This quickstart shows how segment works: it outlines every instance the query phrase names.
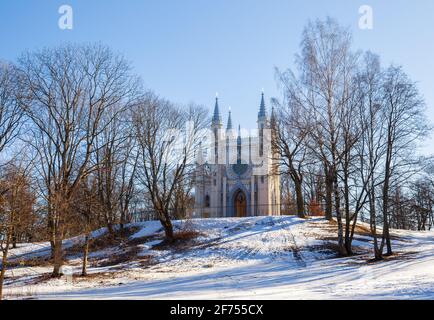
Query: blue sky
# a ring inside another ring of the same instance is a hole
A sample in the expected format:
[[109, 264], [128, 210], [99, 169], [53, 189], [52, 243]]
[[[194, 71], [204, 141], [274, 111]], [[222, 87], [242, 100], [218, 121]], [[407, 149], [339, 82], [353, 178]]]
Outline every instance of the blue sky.
[[[239, 123], [246, 128], [254, 127], [259, 106], [261, 89], [264, 88], [267, 98], [279, 95], [274, 76], [274, 67], [283, 68], [291, 67], [299, 46], [302, 29], [309, 19], [333, 17], [354, 31], [354, 47], [358, 49], [371, 50], [381, 55], [384, 64], [394, 63], [402, 65], [419, 86], [427, 102], [429, 119], [434, 123], [434, 1], [430, 0], [365, 0], [361, 1], [335, 0], [207, 0], [52, 0], [0, 0], [0, 58], [14, 61], [22, 51], [60, 44], [66, 42], [88, 42], [99, 41], [124, 54], [135, 65], [135, 72], [144, 78], [145, 85], [165, 97], [180, 103], [196, 102], [212, 108], [215, 92], [219, 92], [223, 116], [226, 120], [228, 106], [232, 107], [234, 125]], [[58, 28], [58, 8], [63, 4], [71, 5], [74, 10], [74, 30], [63, 31]], [[358, 30], [359, 7], [365, 4], [372, 6], [374, 13], [374, 30]], [[425, 145], [425, 150], [434, 153], [433, 139]]]

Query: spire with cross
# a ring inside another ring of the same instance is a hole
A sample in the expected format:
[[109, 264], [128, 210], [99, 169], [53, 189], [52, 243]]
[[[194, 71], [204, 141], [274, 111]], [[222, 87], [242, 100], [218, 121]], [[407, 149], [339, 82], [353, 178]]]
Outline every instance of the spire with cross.
[[222, 122], [221, 120], [221, 116], [219, 108], [218, 93], [216, 93], [216, 97], [214, 111], [212, 121], [212, 126], [220, 127]]

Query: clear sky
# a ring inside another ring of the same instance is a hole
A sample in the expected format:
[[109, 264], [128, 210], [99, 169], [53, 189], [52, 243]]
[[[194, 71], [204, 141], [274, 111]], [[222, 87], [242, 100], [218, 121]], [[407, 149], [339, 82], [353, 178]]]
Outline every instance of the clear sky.
[[[99, 41], [124, 54], [135, 65], [135, 70], [144, 80], [146, 87], [175, 102], [183, 103], [196, 102], [213, 108], [215, 93], [219, 92], [223, 117], [226, 121], [228, 106], [232, 107], [234, 125], [239, 123], [246, 128], [254, 127], [259, 106], [261, 88], [265, 90], [269, 107], [269, 97], [278, 96], [274, 74], [274, 67], [283, 68], [291, 67], [300, 42], [301, 31], [308, 20], [330, 16], [354, 30], [354, 45], [356, 49], [371, 50], [381, 55], [384, 64], [394, 63], [402, 65], [419, 87], [426, 99], [429, 119], [434, 123], [434, 1], [430, 0], [321, 0], [121, 0], [0, 0], [0, 58], [13, 61], [26, 49], [35, 49], [67, 42], [90, 42]], [[60, 30], [58, 26], [58, 8], [64, 4], [71, 5], [74, 11], [74, 30]], [[374, 18], [374, 30], [362, 30], [358, 29], [359, 7], [366, 4], [373, 8]], [[425, 145], [425, 150], [434, 153], [434, 139]]]

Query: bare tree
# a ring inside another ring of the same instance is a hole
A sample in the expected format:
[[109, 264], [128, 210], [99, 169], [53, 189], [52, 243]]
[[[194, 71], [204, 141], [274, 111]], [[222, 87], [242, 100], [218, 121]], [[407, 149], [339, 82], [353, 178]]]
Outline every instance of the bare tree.
[[346, 151], [343, 141], [345, 135], [343, 123], [349, 102], [352, 97], [353, 75], [356, 69], [358, 56], [351, 52], [351, 36], [348, 30], [341, 27], [333, 19], [329, 19], [308, 24], [303, 33], [301, 48], [301, 55], [297, 57], [297, 63], [299, 74], [298, 79], [293, 73], [291, 76], [293, 89], [297, 94], [291, 95], [296, 98], [297, 105], [305, 109], [303, 113], [308, 121], [305, 126], [309, 128], [309, 137], [307, 141], [310, 151], [323, 165], [326, 189], [325, 201], [326, 205], [326, 218], [331, 220], [333, 204], [338, 227], [338, 240], [340, 255], [348, 254], [344, 241], [344, 232], [342, 206], [342, 192], [338, 173], [341, 169], [341, 161]]
[[416, 86], [403, 71], [402, 68], [391, 66], [386, 70], [383, 87], [384, 93], [384, 105], [382, 109], [384, 122], [384, 131], [385, 153], [383, 163], [382, 202], [383, 236], [380, 248], [381, 253], [385, 244], [388, 256], [393, 253], [389, 231], [389, 206], [390, 192], [392, 185], [393, 179], [397, 177], [400, 172], [404, 167], [407, 174], [417, 161], [412, 156], [418, 140], [425, 136], [429, 128], [426, 124], [424, 113], [425, 105], [423, 100], [420, 95]]
[[381, 259], [382, 257], [379, 246], [377, 232], [377, 215], [378, 187], [381, 182], [381, 177], [379, 174], [382, 157], [384, 153], [383, 135], [383, 115], [381, 111], [383, 97], [382, 90], [383, 72], [380, 65], [379, 57], [369, 52], [364, 55], [362, 70], [360, 74], [359, 80], [362, 87], [363, 99], [360, 112], [358, 116], [360, 122], [363, 128], [363, 133], [359, 141], [356, 146], [358, 161], [358, 170], [355, 171], [358, 181], [361, 181], [362, 187], [368, 194], [368, 208], [371, 233], [373, 237], [375, 259]]
[[130, 223], [132, 219], [134, 200], [139, 197], [139, 191], [136, 185], [137, 181], [137, 169], [140, 153], [136, 145], [136, 141], [134, 136], [129, 136], [125, 142], [123, 150], [124, 154], [124, 161], [121, 162], [120, 167], [120, 175], [121, 177], [119, 183], [120, 187], [118, 198], [120, 214], [120, 220], [121, 230], [123, 230], [126, 223]]
[[[399, 222], [395, 220], [395, 226], [404, 227], [408, 225], [405, 216], [410, 203], [406, 200], [403, 191], [408, 181], [420, 170], [419, 159], [415, 155], [414, 151], [417, 147], [417, 143], [426, 133], [428, 129], [423, 115], [424, 103], [419, 94], [416, 86], [400, 68], [390, 67], [386, 70], [381, 69], [378, 56], [368, 52], [364, 59], [364, 65], [358, 81], [361, 85], [362, 101], [359, 112], [362, 134], [356, 146], [356, 155], [359, 160], [358, 165], [354, 174], [355, 189], [362, 197], [358, 200], [367, 199], [371, 230], [374, 240], [374, 251], [376, 259], [382, 259], [384, 246], [387, 245], [387, 254], [392, 254], [392, 249], [389, 231], [391, 220], [391, 212], [397, 218], [402, 218]], [[382, 241], [378, 243], [377, 227], [382, 221]], [[362, 210], [361, 206], [356, 206], [356, 210]], [[358, 204], [364, 207], [364, 200]]]
[[412, 227], [419, 231], [431, 230], [433, 221], [434, 210], [434, 186], [431, 180], [428, 178], [423, 179], [421, 178], [413, 184], [414, 187], [412, 197], [412, 201], [411, 205], [410, 212], [414, 218], [412, 220]]
[[97, 151], [95, 144], [97, 138], [112, 121], [102, 121], [108, 109], [115, 105], [126, 103], [136, 94], [136, 81], [130, 74], [130, 66], [122, 57], [114, 54], [106, 47], [99, 45], [89, 45], [83, 46], [67, 45], [62, 47], [24, 54], [20, 60], [20, 68], [23, 74], [23, 84], [26, 96], [23, 103], [27, 116], [32, 120], [31, 132], [28, 141], [33, 147], [39, 159], [39, 171], [44, 180], [44, 193], [47, 203], [48, 223], [54, 262], [53, 276], [59, 276], [62, 263], [62, 243], [66, 230], [66, 218], [70, 213], [71, 197], [81, 181], [94, 169], [89, 166], [90, 157]]
[[6, 63], [0, 62], [0, 154], [17, 136], [22, 123], [22, 117], [23, 113], [20, 107], [20, 96], [21, 94], [18, 70], [13, 65]]
[[[6, 169], [5, 175], [0, 184], [0, 249], [2, 253], [2, 257], [0, 275], [0, 301], [2, 298], [2, 293], [4, 278], [7, 266], [7, 262], [10, 244], [16, 245], [18, 229], [23, 226], [25, 222], [24, 215], [24, 207], [26, 203], [18, 202], [28, 200], [28, 204], [31, 205], [30, 199], [25, 199], [22, 190], [24, 181], [18, 172], [13, 172], [9, 165]], [[2, 152], [15, 141], [22, 123], [22, 112], [20, 102], [20, 96], [21, 94], [18, 70], [11, 64], [0, 62], [0, 154], [4, 160]]]
[[296, 97], [297, 93], [292, 86], [291, 81], [288, 75], [284, 73], [278, 73], [281, 85], [284, 89], [284, 98], [282, 103], [273, 98], [273, 103], [276, 111], [273, 112], [272, 123], [273, 137], [272, 142], [273, 146], [277, 152], [279, 163], [281, 168], [291, 179], [294, 185], [297, 208], [297, 215], [304, 219], [306, 215], [305, 203], [303, 189], [304, 169], [308, 161], [307, 156], [308, 150], [306, 142], [308, 135], [309, 129], [303, 121], [303, 107], [298, 104], [300, 99]]
[[[317, 188], [324, 191], [325, 217], [331, 221], [333, 211], [337, 222], [339, 251], [341, 255], [352, 255], [352, 242], [359, 215], [366, 210], [370, 211], [371, 230], [374, 237], [375, 258], [381, 259], [384, 245], [388, 254], [392, 253], [389, 231], [391, 190], [399, 190], [400, 186], [420, 169], [419, 159], [411, 153], [428, 130], [423, 117], [424, 103], [419, 94], [416, 86], [400, 68], [393, 67], [383, 70], [379, 63], [379, 57], [367, 52], [363, 57], [351, 50], [351, 35], [347, 29], [340, 27], [333, 19], [329, 19], [309, 23], [303, 33], [300, 55], [296, 58], [297, 74], [289, 70], [277, 75], [285, 91], [285, 103], [279, 105], [280, 121], [276, 135], [280, 145], [280, 156], [285, 160], [297, 194], [299, 211], [302, 207], [300, 185], [307, 173], [301, 167], [312, 169], [312, 165], [322, 163], [324, 188]], [[382, 242], [378, 242], [377, 227], [382, 222]], [[290, 167], [300, 162], [301, 166]]]
[[100, 199], [98, 194], [97, 179], [94, 174], [82, 180], [73, 195], [72, 207], [75, 214], [74, 218], [76, 223], [80, 228], [80, 233], [84, 235], [83, 249], [82, 268], [81, 276], [87, 276], [87, 269], [89, 249], [92, 239], [91, 232], [99, 226], [98, 216], [105, 207], [100, 203]]
[[33, 222], [33, 206], [35, 202], [35, 196], [31, 188], [27, 170], [10, 164], [2, 171], [2, 177], [0, 181], [0, 248], [2, 255], [0, 274], [0, 301], [2, 298], [2, 292], [4, 280], [8, 262], [8, 257], [10, 248], [16, 241], [17, 230], [22, 230], [28, 228]]
[[202, 107], [191, 106], [186, 110], [175, 106], [167, 101], [160, 98], [149, 92], [143, 98], [134, 115], [134, 124], [140, 155], [139, 176], [155, 212], [165, 231], [166, 242], [171, 243], [175, 240], [171, 218], [173, 214], [173, 205], [177, 190], [185, 179], [191, 166], [194, 162], [194, 152], [199, 143], [197, 135], [200, 129], [204, 127], [207, 113]]
[[131, 122], [129, 118], [131, 114], [128, 110], [128, 106], [115, 106], [107, 111], [105, 117], [109, 123], [102, 131], [95, 141], [97, 149], [92, 160], [95, 165], [95, 171], [97, 178], [98, 193], [101, 205], [105, 208], [102, 211], [105, 223], [111, 235], [114, 235], [113, 225], [120, 221], [122, 227], [126, 222], [129, 210], [129, 206], [133, 193], [138, 154], [135, 144]]

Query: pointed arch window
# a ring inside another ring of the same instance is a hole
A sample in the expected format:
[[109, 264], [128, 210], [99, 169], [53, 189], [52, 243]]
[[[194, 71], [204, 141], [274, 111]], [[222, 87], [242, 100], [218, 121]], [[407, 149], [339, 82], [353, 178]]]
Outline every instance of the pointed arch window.
[[205, 198], [205, 207], [208, 208], [210, 207], [210, 199], [209, 195], [206, 195]]

